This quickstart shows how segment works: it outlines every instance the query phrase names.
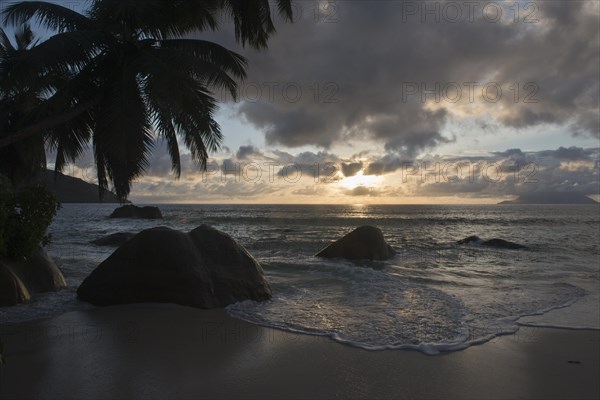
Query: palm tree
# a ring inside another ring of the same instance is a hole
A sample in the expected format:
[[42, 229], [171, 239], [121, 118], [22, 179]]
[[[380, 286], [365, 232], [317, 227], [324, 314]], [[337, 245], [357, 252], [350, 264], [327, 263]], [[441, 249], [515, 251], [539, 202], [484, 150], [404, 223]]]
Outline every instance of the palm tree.
[[[8, 131], [18, 126], [17, 121], [35, 109], [42, 102], [41, 95], [43, 88], [41, 79], [32, 79], [28, 82], [18, 79], [12, 72], [18, 59], [37, 43], [29, 24], [24, 24], [15, 31], [14, 40], [14, 45], [4, 31], [0, 28], [0, 130]], [[44, 140], [40, 134], [15, 143], [0, 149], [0, 173], [6, 176], [13, 185], [32, 176], [38, 168], [46, 164]]]
[[[182, 141], [200, 167], [205, 168], [209, 152], [216, 151], [222, 142], [221, 129], [213, 117], [217, 105], [212, 90], [227, 89], [236, 98], [237, 82], [245, 77], [246, 60], [241, 56], [213, 42], [184, 38], [187, 33], [218, 29], [220, 15], [231, 16], [234, 22], [236, 39], [243, 44], [263, 49], [274, 30], [268, 0], [213, 0], [201, 1], [179, 0], [94, 0], [85, 15], [55, 4], [40, 2], [24, 2], [8, 6], [4, 13], [4, 24], [19, 25], [36, 18], [41, 25], [58, 33], [18, 57], [9, 72], [15, 82], [26, 77], [53, 77], [53, 84], [44, 86], [47, 97], [10, 127], [4, 127], [0, 147], [23, 142], [25, 138], [44, 137], [47, 143], [57, 154], [56, 169], [60, 171], [67, 161], [77, 159], [88, 142], [92, 144], [101, 192], [111, 181], [117, 195], [124, 199], [129, 194], [132, 181], [144, 172], [156, 135], [166, 141], [174, 172], [179, 176], [181, 168], [178, 139]], [[278, 12], [288, 20], [292, 19], [291, 0], [278, 0]]]

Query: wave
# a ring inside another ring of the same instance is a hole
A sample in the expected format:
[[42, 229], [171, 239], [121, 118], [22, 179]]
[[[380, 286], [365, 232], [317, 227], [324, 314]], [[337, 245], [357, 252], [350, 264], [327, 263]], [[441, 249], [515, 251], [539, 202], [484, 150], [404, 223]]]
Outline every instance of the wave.
[[[518, 319], [523, 316], [546, 312], [553, 309], [570, 305], [586, 292], [570, 284], [542, 284], [532, 287], [515, 283], [500, 288], [495, 294], [469, 300], [469, 294], [478, 293], [479, 287], [463, 285], [453, 287], [442, 282], [420, 281], [368, 267], [363, 263], [324, 261], [308, 257], [299, 263], [287, 262], [271, 265], [266, 270], [273, 289], [273, 300], [261, 303], [250, 301], [239, 302], [226, 308], [230, 315], [256, 324], [289, 331], [330, 337], [336, 341], [369, 350], [400, 349], [413, 349], [428, 354], [457, 350], [488, 341], [500, 335], [513, 334], [519, 329]], [[507, 303], [500, 304], [507, 293], [511, 295]]]

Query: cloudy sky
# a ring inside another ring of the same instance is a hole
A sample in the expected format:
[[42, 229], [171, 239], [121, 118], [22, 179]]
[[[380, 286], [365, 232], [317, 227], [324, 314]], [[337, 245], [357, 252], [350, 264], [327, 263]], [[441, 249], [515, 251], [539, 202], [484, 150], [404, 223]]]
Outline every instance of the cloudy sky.
[[[295, 23], [276, 20], [277, 30], [266, 51], [245, 50], [235, 43], [232, 28], [225, 20], [219, 32], [195, 36], [216, 41], [249, 59], [248, 79], [240, 85], [240, 97], [236, 103], [224, 93], [216, 93], [222, 104], [217, 117], [226, 138], [221, 152], [213, 154], [207, 171], [202, 173], [185, 156], [181, 179], [174, 179], [165, 147], [159, 139], [147, 174], [134, 184], [131, 199], [138, 202], [239, 203], [492, 203], [532, 191], [570, 191], [599, 194], [600, 1], [496, 1], [492, 2], [434, 1], [362, 1], [295, 1]], [[93, 160], [87, 155], [71, 173], [94, 178], [88, 167]]]

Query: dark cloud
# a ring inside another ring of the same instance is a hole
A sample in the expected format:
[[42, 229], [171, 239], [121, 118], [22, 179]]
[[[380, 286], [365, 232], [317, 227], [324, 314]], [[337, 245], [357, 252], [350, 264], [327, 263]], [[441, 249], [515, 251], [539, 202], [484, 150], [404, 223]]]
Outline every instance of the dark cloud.
[[[145, 171], [147, 175], [160, 177], [169, 175], [174, 176], [171, 158], [165, 140], [161, 139], [157, 139], [154, 143], [152, 152], [149, 158], [148, 166]], [[190, 154], [183, 152], [184, 146], [180, 145], [180, 155], [181, 171], [183, 175], [197, 171], [201, 169], [194, 163]]]
[[[509, 149], [503, 152], [492, 152], [492, 154], [498, 158], [492, 160], [492, 162], [497, 162], [498, 159], [502, 159], [500, 163], [502, 170], [506, 172], [510, 172], [515, 170], [516, 166], [521, 165], [525, 165], [529, 162], [535, 161], [520, 149]], [[490, 158], [484, 161], [490, 162]]]
[[542, 14], [560, 25], [567, 26], [571, 25], [577, 22], [578, 15], [581, 13], [584, 3], [580, 1], [565, 2], [561, 1], [547, 1], [541, 9]]
[[237, 152], [236, 153], [236, 158], [239, 160], [244, 160], [250, 157], [251, 156], [262, 156], [263, 154], [255, 147], [251, 145], [247, 145], [245, 146], [240, 146]]
[[224, 175], [239, 175], [241, 172], [241, 164], [235, 160], [230, 158], [227, 158], [222, 160], [221, 165], [221, 170]]
[[[444, 157], [424, 158], [408, 161], [396, 156], [387, 155], [377, 159], [372, 159], [367, 163], [363, 173], [367, 175], [378, 175], [397, 174], [396, 180], [406, 187], [409, 194], [423, 196], [456, 196], [480, 198], [497, 197], [530, 193], [555, 192], [559, 193], [566, 192], [580, 193], [586, 195], [600, 193], [599, 148], [560, 147], [555, 150], [528, 152], [518, 149], [511, 149], [500, 152], [494, 152], [487, 156], [471, 157]], [[367, 194], [366, 189], [357, 189], [357, 193]], [[352, 191], [344, 191], [345, 195], [352, 195]]]
[[401, 158], [397, 156], [391, 155], [387, 155], [381, 158], [371, 161], [366, 167], [364, 171], [364, 175], [382, 175], [394, 172], [399, 169], [403, 166], [409, 166], [412, 164], [411, 160]]
[[522, 151], [521, 149], [516, 148], [514, 149], [510, 149], [500, 152], [492, 152], [492, 154], [502, 157], [515, 157], [513, 156], [522, 157], [520, 158], [525, 157], [525, 155]]
[[[472, 160], [446, 159], [446, 163], [450, 162], [449, 174], [440, 173], [437, 181], [418, 182], [423, 175], [416, 173], [410, 175], [409, 180], [415, 183], [413, 194], [428, 195], [453, 195], [475, 197], [498, 197], [508, 195], [537, 194], [541, 196], [545, 193], [579, 193], [584, 195], [599, 194], [600, 190], [599, 170], [597, 161], [600, 154], [600, 148], [583, 149], [574, 147], [568, 148], [560, 147], [559, 149], [534, 152], [524, 152], [519, 149], [512, 149], [502, 152], [497, 152], [479, 160], [474, 164]], [[463, 162], [465, 167], [460, 172], [453, 167]], [[440, 171], [447, 165], [441, 162]], [[416, 163], [416, 168], [423, 168], [420, 164]], [[562, 161], [569, 161], [566, 166]]]
[[[592, 2], [535, 1], [536, 10], [525, 9], [521, 2], [518, 18], [505, 3], [502, 21], [491, 22], [482, 11], [484, 4], [475, 9], [472, 21], [468, 20], [466, 9], [462, 6], [462, 17], [454, 24], [442, 15], [437, 22], [431, 15], [423, 20], [421, 14], [407, 15], [405, 2], [336, 2], [335, 19], [316, 18], [305, 2], [297, 2], [302, 14], [295, 24], [278, 23], [278, 33], [269, 41], [269, 51], [262, 52], [236, 47], [228, 28], [214, 38], [243, 52], [250, 60], [247, 82], [242, 86], [239, 113], [264, 133], [268, 144], [292, 147], [314, 145], [327, 149], [334, 144], [351, 140], [374, 139], [384, 144], [387, 150], [406, 158], [414, 158], [424, 151], [452, 140], [442, 133], [454, 104], [444, 101], [444, 91], [435, 86], [459, 85], [462, 89], [462, 100], [469, 95], [464, 83], [475, 82], [475, 102], [489, 111], [490, 120], [482, 123], [492, 132], [494, 124], [522, 128], [547, 123], [570, 125], [573, 134], [598, 136], [599, 79], [600, 71], [598, 12]], [[482, 93], [486, 84], [499, 85], [503, 95], [496, 100], [492, 89], [484, 99]], [[438, 104], [436, 108], [428, 107], [424, 100]], [[410, 2], [420, 8], [424, 2]]]
[[578, 147], [573, 146], [566, 148], [561, 146], [556, 150], [541, 151], [537, 153], [543, 157], [551, 157], [560, 160], [574, 161], [589, 160], [593, 159], [594, 156], [598, 157], [598, 153], [592, 149], [585, 149]]
[[264, 132], [267, 143], [272, 145], [281, 144], [290, 147], [297, 147], [309, 144], [320, 146], [328, 149], [336, 138], [329, 135], [325, 132], [335, 130], [336, 126], [333, 125], [329, 116], [320, 114], [311, 114], [306, 108], [296, 108], [290, 107], [285, 112], [285, 118], [283, 118], [281, 107], [272, 104], [261, 102], [245, 102], [240, 108], [240, 113], [244, 115], [251, 123]]
[[353, 197], [382, 197], [399, 196], [404, 195], [400, 187], [395, 187], [386, 186], [382, 187], [378, 187], [361, 185], [351, 189], [342, 188], [340, 191], [343, 195]]
[[309, 196], [322, 196], [327, 194], [328, 193], [326, 189], [327, 188], [322, 185], [314, 185], [310, 186], [306, 186], [302, 188], [294, 190], [291, 193], [294, 195]]
[[237, 182], [233, 180], [228, 180], [224, 183], [202, 184], [198, 184], [196, 188], [199, 191], [203, 191], [207, 195], [211, 197], [224, 198], [237, 198], [260, 197], [274, 193], [282, 189], [274, 185], [270, 185], [266, 182], [254, 183], [250, 184], [245, 182]]
[[353, 162], [349, 163], [342, 163], [341, 166], [342, 174], [346, 177], [348, 177], [356, 175], [363, 167], [363, 163], [361, 162]]
[[449, 143], [455, 140], [455, 138], [451, 139], [444, 137], [437, 131], [415, 131], [405, 135], [398, 135], [398, 137], [387, 142], [385, 146], [386, 150], [400, 153], [401, 154], [408, 158], [414, 158], [422, 151], [429, 148], [433, 148], [440, 144]]
[[352, 189], [345, 189], [341, 192], [348, 196], [365, 196], [376, 197], [381, 195], [381, 193], [380, 189], [371, 187], [361, 186], [359, 186]]
[[336, 181], [342, 164], [341, 160], [337, 155], [324, 151], [316, 153], [308, 151], [300, 153], [295, 156], [283, 151], [274, 151], [277, 157], [273, 160], [281, 167], [276, 175], [288, 178], [299, 174], [303, 176], [328, 178]]

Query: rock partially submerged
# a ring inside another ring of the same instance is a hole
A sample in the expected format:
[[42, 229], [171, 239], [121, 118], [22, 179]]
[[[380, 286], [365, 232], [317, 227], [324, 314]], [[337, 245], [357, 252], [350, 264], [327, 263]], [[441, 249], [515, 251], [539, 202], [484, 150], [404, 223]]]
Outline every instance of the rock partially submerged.
[[228, 235], [205, 224], [188, 233], [184, 233], [164, 227], [153, 228], [142, 231], [125, 243], [95, 269], [83, 282], [77, 291], [79, 298], [93, 304], [102, 306], [106, 305], [145, 302], [172, 303], [202, 308], [224, 307], [235, 302], [246, 300], [268, 300], [271, 296], [271, 291], [260, 265], [244, 248]]
[[476, 244], [484, 246], [502, 249], [527, 249], [527, 247], [523, 245], [501, 239], [496, 238], [488, 240], [484, 240], [475, 235], [466, 238], [458, 241], [457, 244]]
[[124, 205], [114, 210], [108, 218], [127, 218], [150, 219], [162, 219], [162, 214], [158, 207], [148, 206], [140, 207], [133, 205]]
[[342, 258], [352, 260], [386, 260], [394, 256], [396, 253], [392, 247], [386, 243], [382, 233], [380, 229], [372, 226], [360, 226], [340, 239], [336, 241], [319, 252], [316, 256], [328, 258]]
[[66, 282], [60, 270], [48, 255], [43, 247], [39, 246], [25, 261], [12, 261], [4, 259], [0, 260], [0, 306], [7, 306], [29, 301], [30, 298], [33, 294], [59, 290], [67, 286]]
[[129, 232], [117, 232], [97, 239], [90, 242], [90, 243], [95, 244], [99, 246], [119, 246], [131, 239], [136, 234]]

